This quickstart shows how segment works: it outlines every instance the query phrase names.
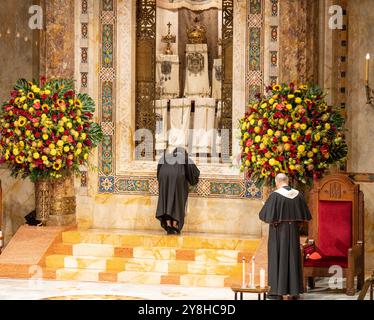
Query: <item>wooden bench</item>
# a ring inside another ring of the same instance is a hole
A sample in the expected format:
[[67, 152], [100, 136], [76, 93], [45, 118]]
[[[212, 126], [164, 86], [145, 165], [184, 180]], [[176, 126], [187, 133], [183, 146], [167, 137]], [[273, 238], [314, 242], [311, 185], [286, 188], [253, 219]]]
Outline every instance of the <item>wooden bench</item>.
[[267, 287], [262, 288], [258, 286], [254, 288], [233, 287], [231, 288], [235, 295], [235, 300], [238, 300], [238, 294], [240, 294], [240, 300], [243, 300], [243, 294], [246, 293], [254, 293], [258, 295], [258, 300], [261, 300], [261, 294], [263, 294], [263, 300], [266, 300], [267, 294], [269, 290], [269, 287], [265, 286]]

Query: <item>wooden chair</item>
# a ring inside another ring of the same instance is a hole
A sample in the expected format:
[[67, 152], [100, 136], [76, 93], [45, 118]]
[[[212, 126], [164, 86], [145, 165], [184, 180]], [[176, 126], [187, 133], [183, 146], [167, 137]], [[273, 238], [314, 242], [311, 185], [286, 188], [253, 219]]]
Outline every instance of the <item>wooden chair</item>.
[[324, 178], [315, 185], [310, 194], [310, 206], [313, 219], [309, 223], [309, 228], [308, 243], [315, 243], [315, 248], [323, 258], [316, 260], [306, 259], [303, 248], [302, 250], [303, 264], [303, 276], [305, 292], [307, 291], [307, 281], [313, 288], [314, 282], [314, 277], [330, 277], [334, 275], [329, 272], [329, 268], [336, 265], [342, 267], [343, 277], [346, 278], [346, 295], [355, 295], [354, 279], [357, 275], [357, 288], [361, 290], [364, 280], [364, 197], [357, 184], [355, 184], [346, 174], [334, 174]]

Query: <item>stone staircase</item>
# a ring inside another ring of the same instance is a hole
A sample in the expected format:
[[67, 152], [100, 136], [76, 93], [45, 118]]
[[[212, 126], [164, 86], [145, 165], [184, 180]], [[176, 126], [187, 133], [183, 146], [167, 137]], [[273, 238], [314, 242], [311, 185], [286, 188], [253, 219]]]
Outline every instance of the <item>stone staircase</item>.
[[188, 286], [211, 287], [222, 287], [241, 284], [242, 270], [241, 260], [244, 256], [247, 260], [253, 256], [258, 248], [261, 240], [247, 237], [238, 237], [226, 235], [186, 234], [179, 236], [168, 236], [161, 233], [149, 231], [138, 232], [124, 231], [107, 231], [93, 230], [81, 231], [73, 230], [62, 233], [62, 241], [55, 243], [42, 263], [44, 278], [62, 280], [95, 281], [104, 281], [124, 283], [151, 284], [170, 284]]

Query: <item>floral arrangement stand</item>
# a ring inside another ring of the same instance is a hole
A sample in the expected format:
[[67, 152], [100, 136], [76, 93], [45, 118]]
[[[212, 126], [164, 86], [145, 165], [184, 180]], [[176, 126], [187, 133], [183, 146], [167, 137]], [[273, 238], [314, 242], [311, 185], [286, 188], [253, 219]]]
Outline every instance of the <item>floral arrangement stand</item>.
[[71, 216], [75, 216], [75, 199], [73, 179], [73, 173], [79, 173], [80, 166], [89, 166], [89, 156], [93, 149], [101, 142], [103, 136], [101, 126], [93, 121], [95, 106], [93, 99], [86, 94], [77, 93], [74, 88], [74, 81], [70, 79], [53, 79], [49, 81], [42, 77], [39, 81], [27, 81], [23, 79], [18, 80], [9, 100], [4, 103], [0, 111], [0, 126], [1, 130], [0, 147], [0, 163], [7, 163], [13, 177], [30, 178], [35, 184], [36, 206], [37, 218], [44, 224], [49, 223], [51, 216], [67, 216], [67, 219], [54, 219], [57, 225], [73, 223]]
[[344, 119], [339, 108], [328, 105], [325, 100], [326, 94], [317, 85], [302, 85], [298, 87], [292, 83], [288, 85], [277, 85], [268, 88], [266, 95], [259, 95], [257, 100], [249, 104], [248, 110], [240, 120], [241, 138], [240, 142], [241, 148], [241, 171], [245, 172], [247, 177], [253, 180], [258, 187], [265, 186], [274, 186], [274, 177], [279, 173], [284, 173], [288, 175], [292, 185], [304, 189], [322, 176], [331, 165], [343, 162], [346, 158], [348, 148], [344, 138]]

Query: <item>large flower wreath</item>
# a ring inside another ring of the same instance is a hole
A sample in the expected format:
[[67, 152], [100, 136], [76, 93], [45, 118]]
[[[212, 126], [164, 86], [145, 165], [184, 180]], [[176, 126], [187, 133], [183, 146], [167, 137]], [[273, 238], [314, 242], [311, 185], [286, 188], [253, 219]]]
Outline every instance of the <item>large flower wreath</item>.
[[47, 82], [42, 78], [40, 83], [30, 82], [22, 79], [17, 82], [12, 92], [10, 100], [4, 103], [0, 112], [1, 139], [0, 144], [0, 162], [9, 164], [12, 176], [25, 178], [30, 177], [33, 182], [39, 179], [55, 179], [60, 178], [74, 171], [79, 171], [79, 166], [87, 164], [90, 152], [102, 139], [102, 131], [100, 126], [92, 120], [95, 109], [95, 103], [88, 95], [74, 92], [74, 80], [58, 79]]
[[266, 184], [271, 185], [277, 173], [286, 173], [295, 183], [308, 184], [322, 176], [328, 166], [334, 163], [344, 161], [347, 154], [347, 147], [344, 137], [344, 118], [339, 109], [328, 105], [325, 100], [325, 95], [319, 87], [303, 85], [297, 87], [293, 84], [287, 85], [276, 85], [268, 89], [268, 95], [258, 97], [258, 101], [251, 103], [244, 117], [240, 120], [242, 153], [241, 158], [241, 170], [259, 186]]

